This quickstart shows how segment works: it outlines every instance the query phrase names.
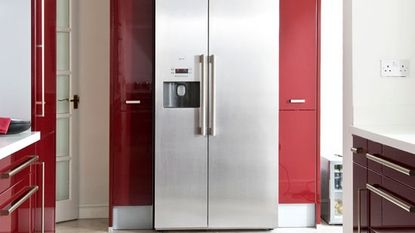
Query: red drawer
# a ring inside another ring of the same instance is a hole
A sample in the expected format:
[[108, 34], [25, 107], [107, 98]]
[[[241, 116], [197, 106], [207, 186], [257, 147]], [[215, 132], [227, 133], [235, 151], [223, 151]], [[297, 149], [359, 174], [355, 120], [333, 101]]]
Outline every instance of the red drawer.
[[367, 160], [365, 157], [365, 155], [368, 149], [368, 140], [365, 139], [357, 136], [353, 136], [353, 162], [354, 162], [364, 167], [367, 167]]
[[32, 232], [31, 216], [31, 212], [32, 202], [31, 198], [38, 190], [37, 186], [32, 187], [30, 183], [30, 174], [22, 179], [16, 182], [16, 184], [4, 192], [0, 196], [0, 233], [27, 233]]
[[29, 174], [30, 170], [30, 165], [34, 163], [37, 159], [37, 157], [33, 155], [34, 150], [32, 146], [22, 150], [12, 155], [0, 160], [0, 194], [12, 186], [18, 181]]

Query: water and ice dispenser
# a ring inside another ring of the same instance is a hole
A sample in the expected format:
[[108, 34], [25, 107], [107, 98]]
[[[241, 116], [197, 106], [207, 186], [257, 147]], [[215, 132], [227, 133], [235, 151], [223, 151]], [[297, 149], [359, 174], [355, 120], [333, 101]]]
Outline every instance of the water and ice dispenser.
[[200, 82], [164, 82], [164, 108], [200, 108]]

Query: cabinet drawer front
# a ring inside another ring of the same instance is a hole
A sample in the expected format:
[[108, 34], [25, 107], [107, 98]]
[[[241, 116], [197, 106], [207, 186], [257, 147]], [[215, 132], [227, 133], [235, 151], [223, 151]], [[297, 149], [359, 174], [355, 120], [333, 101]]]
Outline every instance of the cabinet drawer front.
[[0, 194], [12, 186], [16, 184], [16, 182], [20, 180], [26, 176], [30, 173], [30, 165], [36, 161], [36, 157], [30, 154], [34, 153], [33, 152], [31, 147], [26, 149], [18, 152], [4, 159], [0, 160]]
[[[31, 227], [31, 206], [30, 193], [31, 189], [30, 184], [30, 175], [26, 175], [24, 178], [16, 182], [16, 184], [0, 195], [0, 233], [27, 233], [32, 232]], [[29, 197], [26, 200], [25, 197]]]
[[[372, 141], [368, 141], [368, 147], [367, 154], [377, 155], [381, 155], [383, 151], [382, 152], [383, 147], [382, 144], [377, 143]], [[369, 159], [367, 161], [368, 169], [378, 173], [382, 173], [382, 165]], [[367, 155], [364, 156], [367, 158]]]
[[[415, 155], [393, 148], [384, 145], [382, 156], [388, 161], [399, 166], [402, 169], [394, 169], [389, 167], [383, 166], [383, 174], [386, 176], [398, 181], [399, 182], [409, 186], [415, 189], [415, 177], [413, 173], [415, 170]], [[404, 171], [399, 171], [402, 170]]]
[[365, 156], [366, 152], [367, 154], [368, 146], [368, 140], [365, 139], [357, 136], [353, 136], [353, 146], [352, 150], [353, 156], [353, 161], [358, 164], [364, 167], [367, 167], [367, 160]]
[[[383, 201], [381, 197], [369, 191], [368, 190], [369, 196], [369, 215], [370, 227], [375, 228], [373, 229], [378, 229], [382, 227], [382, 201]], [[368, 170], [368, 184], [375, 186], [376, 185], [382, 184], [382, 176], [379, 174], [370, 170]]]
[[[410, 227], [415, 229], [415, 213], [413, 213], [406, 211], [397, 205], [387, 200], [382, 200], [382, 224], [384, 228]], [[383, 177], [382, 182], [382, 187], [389, 191], [398, 198], [404, 201], [413, 206], [415, 202], [415, 190], [405, 186], [387, 177]]]

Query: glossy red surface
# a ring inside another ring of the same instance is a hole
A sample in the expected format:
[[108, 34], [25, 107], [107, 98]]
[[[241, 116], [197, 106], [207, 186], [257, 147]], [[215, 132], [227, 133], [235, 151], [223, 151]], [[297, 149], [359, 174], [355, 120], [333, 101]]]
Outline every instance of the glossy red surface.
[[[56, 155], [55, 151], [56, 109], [56, 0], [43, 0], [45, 5], [45, 39], [44, 41], [45, 55], [44, 59], [45, 63], [45, 100], [46, 104], [45, 109], [45, 117], [39, 116], [41, 109], [40, 105], [36, 105], [36, 101], [41, 101], [42, 91], [42, 76], [41, 49], [35, 45], [41, 44], [41, 31], [42, 27], [41, 16], [41, 0], [32, 0], [32, 16], [33, 21], [32, 34], [32, 49], [33, 53], [32, 58], [32, 88], [32, 130], [41, 132], [41, 139], [36, 145], [36, 153], [45, 164], [45, 230], [48, 232], [55, 232], [55, 179]], [[36, 232], [40, 232], [41, 222], [41, 196], [37, 195], [34, 208], [34, 223]], [[41, 180], [41, 169], [37, 165], [36, 170], [35, 182], [40, 186]]]
[[279, 199], [280, 203], [317, 203], [317, 186], [316, 182], [317, 170], [316, 166], [317, 162], [316, 122], [316, 111], [280, 111], [280, 147], [279, 145], [280, 159], [279, 172], [280, 180]]
[[[35, 154], [35, 148], [34, 146], [30, 146], [17, 152], [16, 153], [1, 160], [0, 161], [0, 173], [4, 173], [16, 168], [17, 167], [28, 160], [31, 156]], [[0, 179], [0, 194], [5, 191], [12, 186], [15, 185], [17, 181], [19, 181], [30, 173], [30, 168], [28, 167], [14, 176], [13, 176], [9, 178], [4, 178]]]
[[[153, 91], [154, 69], [154, 26], [155, 0], [111, 0], [111, 70], [110, 151], [110, 217], [113, 206], [124, 206], [153, 205], [153, 154], [152, 150], [153, 144]], [[127, 105], [125, 100], [141, 100], [141, 105]]]
[[[0, 233], [29, 233], [33, 232], [31, 219], [31, 200], [29, 199], [22, 204], [19, 208], [9, 215], [5, 216], [0, 216]], [[0, 195], [0, 209], [7, 208], [11, 204], [16, 203], [16, 201], [26, 194], [28, 190], [31, 186], [30, 175], [25, 175], [27, 176], [22, 177], [18, 182]]]
[[[319, 49], [319, 29], [318, 25], [319, 13], [318, 7], [319, 5], [317, 0], [281, 0], [280, 3], [280, 93], [280, 109], [286, 110], [293, 109], [303, 109], [315, 110], [318, 105], [318, 83]], [[289, 99], [306, 99], [306, 104], [290, 104]]]
[[[293, 124], [280, 119], [280, 146], [285, 149], [280, 150], [280, 203], [312, 203], [316, 204], [316, 216], [320, 216], [320, 168], [319, 149], [320, 135], [319, 127], [320, 115], [319, 110], [320, 106], [319, 99], [320, 71], [319, 67], [320, 63], [320, 0], [280, 0], [280, 7], [280, 107], [281, 113], [287, 111], [299, 111], [311, 110], [315, 112], [311, 119], [302, 119], [311, 124], [307, 126], [300, 124], [308, 129], [297, 129], [298, 135], [291, 134], [287, 131]], [[304, 130], [309, 142], [315, 143], [313, 146], [308, 143], [304, 145], [304, 151], [309, 150], [304, 154], [298, 153], [301, 149], [298, 145], [303, 146], [302, 141], [305, 136], [300, 136]], [[303, 104], [292, 104], [288, 101], [292, 99], [303, 99], [307, 102]], [[292, 182], [290, 174], [294, 174], [296, 181]], [[316, 218], [316, 223], [320, 222], [319, 218]], [[309, 131], [310, 126], [315, 130]], [[288, 124], [291, 126], [285, 126], [282, 124]], [[291, 138], [283, 138], [288, 135]], [[306, 168], [300, 172], [300, 168]], [[279, 118], [283, 118], [282, 113]], [[300, 165], [297, 161], [302, 161]]]

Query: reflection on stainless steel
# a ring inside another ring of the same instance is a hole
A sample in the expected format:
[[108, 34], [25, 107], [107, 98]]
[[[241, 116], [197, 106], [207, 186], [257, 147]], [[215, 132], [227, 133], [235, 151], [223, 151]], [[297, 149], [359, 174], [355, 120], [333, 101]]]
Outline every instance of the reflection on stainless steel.
[[[277, 227], [278, 141], [278, 40], [278, 0], [200, 0], [157, 0], [156, 5], [156, 57], [155, 108], [155, 229], [162, 230], [220, 229], [270, 229]], [[188, 104], [185, 99], [196, 92], [187, 84], [198, 83], [198, 105]]]

